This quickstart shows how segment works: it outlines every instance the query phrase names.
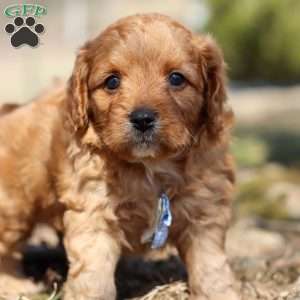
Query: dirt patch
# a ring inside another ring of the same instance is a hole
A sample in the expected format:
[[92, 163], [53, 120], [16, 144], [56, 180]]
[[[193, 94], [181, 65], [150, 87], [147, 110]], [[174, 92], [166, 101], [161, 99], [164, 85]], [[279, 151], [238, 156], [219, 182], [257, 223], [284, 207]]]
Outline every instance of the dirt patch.
[[[239, 286], [243, 300], [300, 300], [300, 241], [299, 226], [296, 222], [286, 221], [270, 221], [262, 219], [242, 219], [234, 224], [228, 235], [227, 249], [232, 267], [239, 282]], [[176, 256], [172, 255], [165, 259], [145, 260], [140, 257], [123, 258], [120, 262], [116, 274], [116, 281], [118, 292], [118, 300], [128, 299], [143, 300], [183, 300], [188, 299], [188, 289], [186, 285], [187, 274], [180, 260]], [[24, 266], [28, 275], [37, 279], [42, 278], [49, 288], [49, 295], [36, 295], [32, 300], [45, 300], [49, 297], [54, 282], [62, 284], [66, 275], [67, 267], [64, 253], [62, 248], [51, 249], [29, 247], [26, 252]]]

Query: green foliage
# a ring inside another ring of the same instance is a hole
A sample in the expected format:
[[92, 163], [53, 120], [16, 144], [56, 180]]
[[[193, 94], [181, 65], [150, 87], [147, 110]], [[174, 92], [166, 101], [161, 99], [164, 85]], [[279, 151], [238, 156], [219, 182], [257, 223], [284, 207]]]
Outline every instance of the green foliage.
[[287, 187], [285, 193], [272, 193], [277, 184], [287, 183], [298, 186], [300, 182], [300, 173], [298, 169], [288, 168], [275, 164], [267, 164], [262, 167], [249, 169], [245, 171], [247, 173], [240, 172], [238, 178], [238, 187], [236, 196], [235, 207], [236, 214], [239, 216], [245, 216], [254, 215], [266, 218], [289, 219], [291, 217], [291, 211], [286, 204], [286, 195], [289, 191]]
[[230, 77], [237, 80], [247, 80], [290, 81], [299, 81], [300, 77], [300, 0], [206, 0], [211, 12], [211, 16], [207, 26], [206, 30], [215, 36], [223, 48], [226, 60], [229, 66]]
[[274, 182], [270, 179], [257, 176], [259, 177], [255, 178], [248, 182], [240, 185], [235, 204], [235, 208], [240, 216], [250, 215], [254, 215], [266, 218], [271, 218], [284, 219], [288, 217], [288, 214], [284, 207], [283, 198], [279, 197], [280, 198], [273, 199], [269, 197], [267, 192], [270, 187]]
[[279, 163], [279, 164], [290, 167], [299, 168], [300, 166], [300, 133], [296, 131], [287, 129], [274, 127], [275, 128], [258, 127], [254, 126], [250, 128], [237, 128], [235, 132], [235, 137], [232, 146], [232, 151], [240, 167], [255, 167], [260, 166], [269, 162]]
[[258, 137], [251, 136], [247, 136], [242, 138], [235, 137], [231, 148], [235, 158], [239, 167], [252, 167], [259, 166], [266, 162], [268, 151], [267, 145]]
[[294, 167], [300, 167], [300, 134], [291, 132], [286, 130], [279, 130], [276, 132], [266, 132], [264, 136], [266, 142], [270, 145], [270, 149], [268, 159], [274, 162], [279, 162], [282, 164]]

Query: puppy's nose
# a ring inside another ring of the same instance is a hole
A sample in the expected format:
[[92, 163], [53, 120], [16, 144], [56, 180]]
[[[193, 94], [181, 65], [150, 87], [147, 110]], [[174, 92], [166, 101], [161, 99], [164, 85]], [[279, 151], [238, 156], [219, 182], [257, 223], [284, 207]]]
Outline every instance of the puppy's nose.
[[156, 117], [156, 113], [153, 111], [149, 109], [145, 108], [142, 108], [135, 110], [129, 115], [130, 121], [133, 125], [133, 127], [140, 131], [144, 132], [148, 130], [153, 128], [155, 124]]

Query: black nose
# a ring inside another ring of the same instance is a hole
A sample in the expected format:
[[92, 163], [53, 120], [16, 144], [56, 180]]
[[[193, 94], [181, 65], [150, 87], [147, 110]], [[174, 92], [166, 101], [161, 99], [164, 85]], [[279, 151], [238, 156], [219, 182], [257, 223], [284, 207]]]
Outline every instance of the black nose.
[[133, 127], [140, 131], [144, 132], [148, 130], [153, 128], [155, 124], [156, 117], [156, 113], [153, 111], [149, 109], [145, 108], [142, 108], [135, 110], [129, 115], [130, 121], [133, 125]]

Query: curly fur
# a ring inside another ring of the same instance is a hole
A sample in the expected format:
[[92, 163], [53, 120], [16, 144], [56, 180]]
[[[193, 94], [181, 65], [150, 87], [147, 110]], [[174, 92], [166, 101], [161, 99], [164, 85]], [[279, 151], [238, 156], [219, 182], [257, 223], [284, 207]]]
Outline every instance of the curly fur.
[[[164, 191], [170, 198], [174, 221], [171, 227], [168, 242], [176, 247], [187, 268], [190, 288], [190, 299], [197, 300], [239, 299], [233, 287], [234, 282], [224, 251], [224, 241], [231, 214], [230, 204], [234, 183], [234, 172], [232, 159], [228, 152], [232, 114], [226, 103], [225, 66], [221, 51], [211, 37], [194, 35], [184, 27], [167, 17], [156, 14], [134, 16], [122, 19], [109, 27], [97, 37], [84, 45], [78, 54], [73, 73], [67, 86], [49, 92], [35, 101], [0, 117], [0, 258], [7, 261], [13, 259], [11, 254], [19, 250], [37, 221], [48, 222], [63, 232], [70, 268], [64, 291], [64, 300], [114, 300], [116, 295], [114, 280], [115, 266], [121, 254], [132, 253], [143, 253], [149, 249], [149, 245], [141, 243], [141, 236], [152, 224], [159, 195]], [[154, 109], [159, 115], [158, 125], [148, 145], [141, 143], [130, 125], [128, 114], [140, 106]], [[169, 86], [166, 78], [172, 70], [181, 71], [188, 80], [184, 87], [176, 89]], [[121, 86], [115, 91], [108, 91], [103, 84], [110, 73], [118, 73], [121, 77]], [[1, 275], [8, 275], [9, 270], [0, 267]]]

